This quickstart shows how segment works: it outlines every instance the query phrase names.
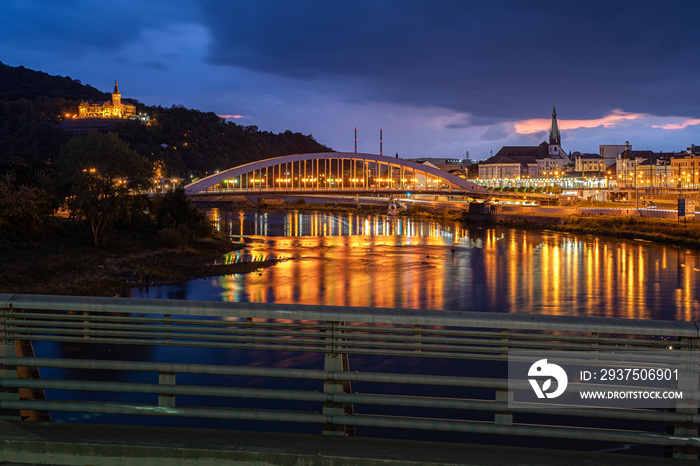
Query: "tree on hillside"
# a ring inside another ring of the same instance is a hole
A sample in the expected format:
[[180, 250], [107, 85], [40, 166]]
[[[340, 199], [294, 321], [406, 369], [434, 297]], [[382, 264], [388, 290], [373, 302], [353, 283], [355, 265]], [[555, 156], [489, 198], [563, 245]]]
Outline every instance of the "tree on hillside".
[[128, 223], [131, 211], [130, 204], [133, 200], [131, 194], [147, 188], [152, 184], [153, 166], [148, 160], [129, 148], [128, 144], [122, 141], [113, 133], [91, 132], [85, 135], [72, 138], [62, 147], [58, 172], [65, 186], [68, 206], [74, 218], [84, 218], [90, 227], [93, 237], [95, 246], [103, 246], [105, 233], [117, 219]]
[[44, 221], [44, 217], [51, 212], [51, 202], [46, 192], [36, 187], [17, 183], [14, 176], [7, 174], [0, 178], [0, 231], [9, 231], [17, 234], [35, 237], [39, 235]]

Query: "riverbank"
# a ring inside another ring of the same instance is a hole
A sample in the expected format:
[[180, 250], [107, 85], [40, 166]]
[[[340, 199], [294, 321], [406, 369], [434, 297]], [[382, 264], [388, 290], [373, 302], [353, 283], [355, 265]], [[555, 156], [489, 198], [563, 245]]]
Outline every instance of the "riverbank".
[[64, 219], [53, 218], [48, 226], [50, 233], [39, 239], [30, 239], [11, 237], [0, 237], [0, 293], [52, 294], [96, 296], [112, 296], [121, 292], [128, 287], [153, 284], [180, 283], [191, 279], [222, 275], [247, 273], [272, 265], [275, 261], [236, 263], [225, 265], [214, 265], [225, 253], [244, 247], [223, 237], [207, 238], [189, 241], [185, 246], [178, 248], [158, 248], [156, 239], [157, 233], [155, 226], [144, 228], [140, 231], [116, 230], [105, 247], [97, 248], [91, 245], [90, 237], [84, 226]]
[[674, 219], [645, 217], [601, 215], [546, 215], [542, 214], [534, 215], [521, 215], [514, 214], [497, 217], [481, 216], [485, 219], [477, 222], [467, 219], [467, 222], [476, 223], [498, 224], [498, 225], [531, 230], [545, 230], [611, 237], [625, 239], [646, 241], [696, 249], [700, 249], [700, 224], [692, 221], [680, 222]]
[[578, 215], [567, 218], [561, 225], [547, 225], [545, 229], [567, 232], [589, 234], [627, 239], [650, 241], [663, 244], [668, 244], [696, 249], [700, 248], [700, 224], [693, 222], [679, 222], [673, 219], [638, 217], [624, 217]]

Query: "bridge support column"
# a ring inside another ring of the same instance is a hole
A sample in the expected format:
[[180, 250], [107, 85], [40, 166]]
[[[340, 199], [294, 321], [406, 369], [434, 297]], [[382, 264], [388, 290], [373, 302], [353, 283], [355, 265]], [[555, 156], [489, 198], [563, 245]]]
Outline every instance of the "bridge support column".
[[[326, 350], [324, 361], [324, 369], [327, 375], [323, 388], [325, 394], [329, 394], [329, 401], [324, 402], [323, 407], [323, 414], [335, 418], [352, 415], [354, 411], [352, 403], [336, 402], [332, 400], [332, 394], [352, 394], [351, 381], [335, 380], [332, 378], [332, 374], [340, 372], [345, 372], [349, 371], [349, 361], [348, 354], [338, 352], [343, 346], [338, 345], [343, 339], [338, 337], [342, 332], [343, 322], [328, 322], [326, 325], [326, 336], [328, 343]], [[347, 426], [340, 424], [331, 423], [324, 424], [322, 433], [326, 435], [355, 436], [355, 426]]]

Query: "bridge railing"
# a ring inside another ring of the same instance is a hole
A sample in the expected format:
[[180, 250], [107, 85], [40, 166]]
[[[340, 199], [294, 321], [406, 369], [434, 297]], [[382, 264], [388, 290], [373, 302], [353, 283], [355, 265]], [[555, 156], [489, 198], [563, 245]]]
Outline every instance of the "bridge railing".
[[[697, 355], [700, 339], [697, 323], [555, 316], [242, 303], [23, 295], [0, 295], [0, 418], [16, 419], [26, 410], [318, 424], [325, 435], [355, 435], [355, 429], [412, 429], [463, 433], [466, 443], [472, 434], [524, 436], [666, 446], [678, 457], [697, 458], [698, 436], [697, 400], [668, 410], [610, 408], [588, 409], [568, 405], [514, 407], [506, 369], [509, 351], [520, 350], [627, 353], [661, 349]], [[55, 342], [70, 348], [114, 348], [123, 345], [139, 348], [207, 348], [246, 353], [243, 364], [213, 364], [208, 360], [193, 361], [186, 350], [171, 353], [182, 360], [160, 362], [152, 360], [150, 351], [133, 351], [129, 360], [109, 357], [107, 351], [95, 351], [95, 357], [16, 354], [17, 342]], [[426, 364], [400, 363], [383, 370], [351, 370], [354, 361], [373, 359], [385, 364], [395, 361], [427, 361], [427, 367], [440, 364], [441, 371], [425, 370]], [[136, 394], [139, 401], [84, 401], [84, 393]], [[17, 367], [39, 368], [39, 372], [63, 370], [61, 378], [18, 378]], [[241, 400], [242, 406], [191, 405], [194, 396]], [[178, 384], [178, 380], [193, 373], [199, 377], [222, 376], [225, 383]], [[46, 390], [64, 394], [54, 399], [21, 396], [21, 389]], [[103, 380], [104, 371], [129, 371], [137, 381]], [[260, 364], [276, 358], [255, 358], [270, 351], [289, 359], [284, 364]], [[272, 406], [253, 410], [245, 404], [254, 400], [277, 400]], [[254, 387], [244, 380], [278, 380], [271, 386]], [[299, 354], [318, 355], [295, 365]], [[135, 361], [133, 355], [142, 353], [144, 357]], [[301, 389], [291, 382], [303, 381]]]
[[378, 186], [374, 187], [355, 186], [321, 187], [302, 186], [286, 187], [285, 186], [279, 187], [251, 186], [247, 188], [222, 188], [214, 186], [201, 191], [196, 195], [217, 194], [239, 194], [243, 195], [249, 193], [269, 193], [273, 194], [294, 192], [295, 193], [334, 193], [338, 192], [357, 193], [382, 193], [405, 192], [437, 192], [444, 193], [461, 192], [461, 190], [447, 187], [418, 187], [405, 186], [383, 187]]

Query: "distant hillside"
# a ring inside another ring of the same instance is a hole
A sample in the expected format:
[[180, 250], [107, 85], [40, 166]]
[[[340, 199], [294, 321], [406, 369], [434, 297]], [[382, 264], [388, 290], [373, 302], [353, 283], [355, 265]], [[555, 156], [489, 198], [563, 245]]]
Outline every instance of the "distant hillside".
[[105, 101], [111, 99], [111, 95], [101, 91], [91, 86], [82, 84], [79, 80], [75, 80], [69, 77], [53, 76], [43, 72], [28, 69], [22, 66], [16, 67], [11, 67], [0, 62], [0, 100], [11, 101], [23, 98], [31, 100], [38, 98], [62, 98], [68, 100], [84, 100]]
[[[255, 126], [242, 126], [223, 120], [212, 112], [203, 112], [178, 106], [168, 108], [147, 106], [131, 99], [122, 99], [137, 104], [137, 111], [149, 114], [154, 122], [148, 126], [136, 121], [121, 121], [110, 127], [136, 151], [154, 161], [163, 161], [168, 175], [182, 177], [192, 175], [197, 176], [264, 158], [297, 153], [326, 152], [332, 150], [318, 143], [311, 135], [305, 135], [288, 130], [278, 134], [260, 130]], [[81, 100], [106, 101], [111, 100], [111, 94], [102, 92], [68, 77], [53, 76], [21, 67], [11, 67], [0, 63], [0, 163], [21, 159], [27, 161], [57, 159], [61, 145], [74, 135], [57, 127], [66, 113], [76, 114]]]
[[318, 143], [311, 135], [305, 135], [288, 130], [278, 134], [260, 130], [255, 126], [242, 126], [222, 119], [212, 112], [207, 113], [178, 106], [168, 108], [158, 107], [151, 109], [155, 123], [148, 127], [134, 120], [122, 122], [111, 128], [136, 151], [154, 160], [162, 160], [170, 174], [177, 176], [198, 176], [261, 159], [298, 153], [327, 152], [332, 149]]

